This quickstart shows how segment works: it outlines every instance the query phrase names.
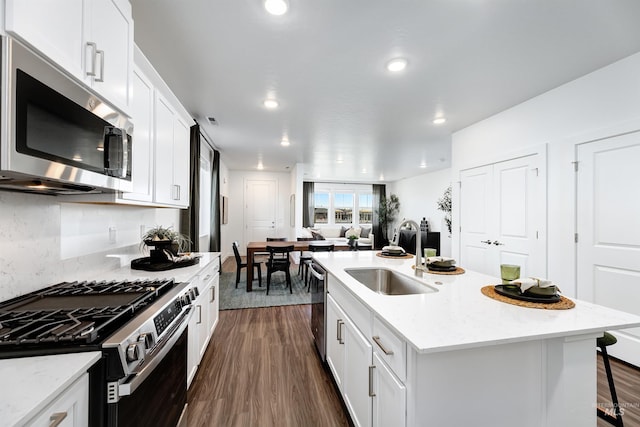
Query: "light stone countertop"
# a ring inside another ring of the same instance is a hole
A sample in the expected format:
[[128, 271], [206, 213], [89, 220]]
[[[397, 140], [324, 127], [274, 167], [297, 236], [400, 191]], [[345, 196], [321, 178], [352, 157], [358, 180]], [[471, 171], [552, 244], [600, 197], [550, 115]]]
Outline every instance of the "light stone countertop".
[[0, 376], [2, 383], [0, 390], [0, 424], [6, 426], [23, 425], [48, 405], [61, 393], [85, 373], [101, 356], [101, 352], [84, 352], [60, 355], [40, 356], [25, 358], [0, 360]]
[[[85, 372], [92, 365], [100, 358], [101, 352], [84, 352], [58, 355], [42, 356], [8, 359], [0, 359], [0, 375], [2, 387], [0, 387], [0, 424], [10, 426], [23, 424], [40, 411]], [[192, 266], [157, 272], [150, 272], [142, 270], [134, 270], [130, 268], [130, 260], [140, 256], [122, 256], [121, 262], [122, 268], [101, 274], [97, 277], [76, 277], [78, 281], [86, 280], [165, 279], [173, 278], [177, 282], [183, 282], [192, 279], [200, 270], [217, 261], [220, 256], [220, 252], [198, 253], [201, 257], [198, 264]]]
[[640, 326], [640, 317], [635, 315], [574, 299], [576, 306], [568, 310], [550, 310], [521, 307], [494, 300], [482, 294], [480, 290], [485, 285], [502, 283], [496, 278], [468, 270], [462, 275], [438, 275], [426, 273], [419, 280], [438, 290], [434, 293], [393, 296], [379, 294], [369, 289], [345, 272], [344, 268], [363, 267], [384, 267], [414, 278], [414, 259], [390, 259], [376, 256], [377, 251], [315, 253], [315, 258], [355, 296], [400, 335], [419, 353], [429, 353], [533, 340], [576, 335]]

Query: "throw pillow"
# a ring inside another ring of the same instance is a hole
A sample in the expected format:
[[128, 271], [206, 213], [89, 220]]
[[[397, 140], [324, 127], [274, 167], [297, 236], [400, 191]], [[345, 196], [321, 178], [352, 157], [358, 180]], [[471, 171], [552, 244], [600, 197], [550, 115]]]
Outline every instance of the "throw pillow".
[[346, 237], [346, 232], [350, 229], [344, 226], [341, 227], [339, 238], [340, 237]]
[[371, 228], [363, 227], [362, 226], [360, 237], [364, 238], [368, 238], [370, 233], [371, 233]]
[[360, 229], [358, 228], [350, 228], [350, 229], [346, 231], [345, 236], [346, 237], [348, 238], [352, 236], [359, 237], [360, 237]]
[[312, 238], [313, 236], [311, 230], [308, 228], [303, 228], [301, 233], [300, 237], [305, 238]]
[[311, 230], [312, 235], [315, 240], [325, 240], [324, 236], [318, 232]]

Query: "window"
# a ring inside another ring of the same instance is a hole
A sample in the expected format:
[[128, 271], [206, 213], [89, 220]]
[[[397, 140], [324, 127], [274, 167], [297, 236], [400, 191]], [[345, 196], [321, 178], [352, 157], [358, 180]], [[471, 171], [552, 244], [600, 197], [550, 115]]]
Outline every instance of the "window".
[[372, 224], [372, 209], [373, 201], [372, 186], [363, 184], [348, 184], [316, 183], [314, 191], [314, 224], [323, 225], [347, 225], [358, 226], [361, 224]]
[[353, 220], [354, 200], [354, 193], [335, 193], [334, 196], [334, 224], [352, 224]]
[[359, 224], [372, 224], [372, 205], [373, 195], [370, 193], [360, 193], [359, 196], [358, 210], [359, 214]]
[[329, 193], [321, 192], [314, 192], [314, 224], [328, 224], [329, 199]]

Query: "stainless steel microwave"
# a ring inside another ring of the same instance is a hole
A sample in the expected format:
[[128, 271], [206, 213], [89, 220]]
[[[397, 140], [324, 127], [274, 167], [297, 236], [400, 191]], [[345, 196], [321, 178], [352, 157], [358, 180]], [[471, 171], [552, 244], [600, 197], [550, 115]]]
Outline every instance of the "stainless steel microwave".
[[110, 105], [81, 84], [14, 39], [2, 36], [0, 48], [2, 60], [0, 71], [1, 84], [0, 123], [1, 142], [0, 147], [0, 188], [11, 190], [55, 194], [69, 194], [122, 191], [127, 192], [133, 189], [131, 178], [131, 161], [133, 125], [127, 116]]

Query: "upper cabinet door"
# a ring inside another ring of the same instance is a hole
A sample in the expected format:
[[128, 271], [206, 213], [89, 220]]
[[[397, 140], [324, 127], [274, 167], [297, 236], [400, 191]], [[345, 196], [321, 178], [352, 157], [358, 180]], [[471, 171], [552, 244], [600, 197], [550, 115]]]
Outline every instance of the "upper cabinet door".
[[129, 114], [132, 97], [133, 62], [133, 24], [131, 6], [127, 0], [65, 0], [64, 2], [52, 0], [7, 0], [5, 24], [7, 32], [19, 39], [44, 55], [60, 68], [94, 90], [115, 107]]
[[82, 47], [85, 39], [83, 20], [85, 11], [84, 0], [66, 0], [62, 2], [55, 0], [6, 0], [6, 31], [17, 38], [29, 44], [71, 74], [79, 79], [84, 80], [84, 51]]
[[[92, 0], [87, 3], [89, 35], [85, 44], [86, 54], [85, 71], [96, 75], [92, 77], [92, 87], [123, 111], [128, 111], [131, 104], [133, 67], [133, 24], [131, 7], [128, 1], [116, 0]], [[95, 52], [92, 44], [95, 44]], [[91, 55], [95, 55], [94, 61]]]

